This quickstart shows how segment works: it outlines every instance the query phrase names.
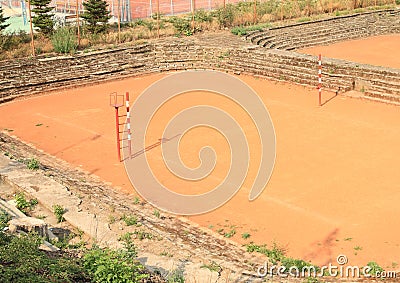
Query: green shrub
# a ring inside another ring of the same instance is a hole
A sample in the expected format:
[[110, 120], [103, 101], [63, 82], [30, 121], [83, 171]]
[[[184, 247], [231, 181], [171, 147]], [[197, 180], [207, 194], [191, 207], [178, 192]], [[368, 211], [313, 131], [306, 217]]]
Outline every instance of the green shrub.
[[81, 259], [72, 255], [61, 253], [54, 254], [50, 257], [44, 252], [38, 249], [42, 241], [39, 237], [33, 235], [9, 236], [4, 233], [0, 232], [0, 282], [17, 282], [21, 283], [36, 282], [55, 282], [59, 283], [64, 282], [91, 282], [89, 275], [82, 266]]
[[203, 9], [196, 10], [194, 17], [195, 21], [199, 22], [210, 23], [212, 22], [213, 18], [211, 14]]
[[65, 214], [66, 210], [60, 205], [53, 205], [53, 210], [54, 214], [56, 217], [58, 223], [65, 221], [65, 219], [63, 215]]
[[96, 246], [95, 246], [84, 255], [84, 266], [85, 268], [93, 278], [93, 282], [128, 283], [132, 283], [141, 282], [142, 279], [148, 278], [148, 274], [146, 274], [144, 268], [128, 251], [122, 250], [112, 250], [108, 248], [102, 249]]
[[122, 218], [122, 219], [128, 227], [129, 226], [137, 225], [138, 222], [136, 217], [134, 216], [128, 216], [124, 215]]
[[220, 27], [231, 27], [233, 24], [235, 17], [235, 6], [231, 4], [227, 4], [225, 8], [222, 7], [218, 9], [214, 12], [214, 16], [215, 15]]
[[54, 33], [51, 38], [51, 40], [53, 47], [56, 52], [65, 54], [70, 53], [75, 53], [77, 48], [77, 38], [74, 29], [67, 27], [64, 27], [57, 29]]
[[0, 210], [0, 231], [1, 231], [6, 227], [8, 226], [8, 222], [12, 219], [10, 215], [5, 211], [1, 209]]
[[251, 237], [252, 236], [248, 233], [246, 232], [242, 234], [242, 238], [245, 239], [247, 239]]
[[246, 28], [242, 26], [237, 26], [239, 27], [235, 27], [231, 29], [231, 32], [236, 35], [242, 36], [247, 34], [247, 32]]
[[178, 35], [192, 36], [193, 32], [191, 25], [191, 22], [189, 18], [173, 17], [172, 16], [169, 20], [169, 21], [174, 27]]
[[371, 275], [375, 276], [383, 272], [385, 270], [375, 262], [373, 261], [367, 263], [367, 266], [371, 268], [370, 272], [368, 273]]
[[26, 214], [34, 208], [38, 203], [37, 199], [27, 200], [24, 193], [20, 192], [18, 192], [14, 197], [15, 202], [16, 200], [16, 207], [24, 213]]
[[40, 165], [40, 163], [37, 159], [33, 158], [29, 159], [28, 159], [26, 163], [28, 169], [32, 170], [36, 170], [39, 169]]
[[167, 277], [167, 283], [184, 283], [185, 281], [184, 274], [183, 270], [178, 268], [179, 269], [172, 270]]

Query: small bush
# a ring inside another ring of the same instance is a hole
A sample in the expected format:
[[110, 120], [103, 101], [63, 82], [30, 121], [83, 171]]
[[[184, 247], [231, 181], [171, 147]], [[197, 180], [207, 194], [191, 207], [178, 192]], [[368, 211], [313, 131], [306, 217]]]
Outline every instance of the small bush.
[[215, 11], [215, 15], [216, 17], [220, 27], [231, 27], [233, 24], [235, 17], [235, 6], [231, 4], [227, 4], [225, 8], [222, 7], [218, 9]]
[[246, 28], [242, 26], [240, 26], [232, 28], [231, 32], [236, 35], [242, 36], [247, 34], [247, 32]]
[[167, 279], [167, 283], [183, 283], [185, 282], [184, 273], [182, 269], [176, 269], [172, 271], [171, 271], [168, 276]]
[[208, 12], [203, 9], [196, 10], [194, 17], [195, 21], [203, 23], [211, 23], [213, 19], [212, 15]]
[[53, 208], [54, 216], [55, 214], [58, 223], [65, 221], [65, 219], [63, 215], [65, 214], [66, 210], [60, 205], [54, 205]]
[[38, 248], [42, 241], [39, 237], [33, 235], [9, 236], [4, 233], [0, 232], [0, 282], [19, 282], [23, 283], [34, 282], [93, 282], [82, 266], [81, 259], [72, 255], [61, 253], [55, 253], [49, 256]]
[[39, 169], [40, 165], [40, 163], [37, 159], [33, 158], [29, 159], [28, 159], [26, 163], [28, 169], [32, 170], [36, 170]]
[[68, 54], [75, 53], [77, 48], [77, 38], [74, 29], [67, 27], [64, 27], [57, 29], [52, 36], [51, 39], [54, 50], [59, 53]]
[[367, 263], [367, 266], [371, 268], [370, 272], [368, 273], [371, 275], [375, 276], [383, 272], [385, 270], [375, 262], [373, 261]]
[[93, 278], [93, 282], [101, 282], [130, 283], [141, 282], [142, 279], [148, 278], [148, 274], [146, 274], [143, 266], [128, 252], [124, 250], [112, 250], [107, 248], [101, 249], [95, 246], [84, 255], [84, 266], [85, 268]]
[[242, 238], [245, 239], [251, 238], [249, 237], [252, 236], [248, 233], [246, 232], [242, 234]]
[[134, 216], [128, 216], [124, 215], [122, 218], [122, 219], [125, 223], [127, 226], [131, 226], [139, 224], [138, 223], [137, 218]]
[[33, 199], [28, 201], [25, 196], [24, 193], [20, 192], [15, 195], [14, 199], [16, 202], [16, 207], [24, 213], [26, 214], [30, 212], [38, 203], [37, 199]]
[[169, 20], [170, 24], [171, 22], [177, 32], [178, 35], [182, 35], [189, 36], [193, 35], [193, 31], [191, 25], [190, 19], [188, 18], [175, 17], [171, 17]]
[[4, 228], [8, 226], [8, 222], [12, 219], [10, 215], [5, 211], [4, 210], [0, 209], [0, 231], [4, 229]]

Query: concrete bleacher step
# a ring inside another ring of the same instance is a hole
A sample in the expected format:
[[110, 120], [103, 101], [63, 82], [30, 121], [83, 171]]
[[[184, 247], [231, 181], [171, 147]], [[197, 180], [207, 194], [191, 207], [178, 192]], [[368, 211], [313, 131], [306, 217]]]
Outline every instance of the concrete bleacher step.
[[364, 97], [371, 99], [376, 101], [389, 103], [393, 104], [400, 105], [400, 96], [396, 96], [390, 95], [380, 92], [370, 90], [364, 93]]
[[15, 203], [14, 204], [11, 202], [7, 202], [1, 199], [0, 200], [0, 210], [4, 211], [13, 218], [19, 218], [26, 217], [26, 215], [16, 208]]

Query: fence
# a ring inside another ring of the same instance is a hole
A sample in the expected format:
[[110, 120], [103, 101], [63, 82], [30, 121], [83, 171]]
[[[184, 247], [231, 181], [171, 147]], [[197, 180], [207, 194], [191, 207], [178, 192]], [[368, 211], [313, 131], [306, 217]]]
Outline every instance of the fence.
[[[396, 0], [302, 0], [105, 0], [108, 2], [110, 11], [114, 21], [117, 19], [118, 11], [118, 7], [120, 7], [122, 22], [129, 22], [135, 19], [152, 17], [158, 11], [163, 15], [173, 15], [185, 13], [200, 9], [211, 10], [231, 3], [246, 2], [252, 2], [256, 1], [261, 4], [265, 3], [264, 12], [270, 13], [274, 9], [279, 9], [281, 14], [287, 13], [297, 15], [301, 9], [306, 14], [312, 14], [312, 6], [318, 6], [318, 9], [325, 12], [340, 9], [348, 9], [387, 4], [395, 4]], [[78, 12], [83, 13], [83, 7], [82, 2], [86, 0], [52, 0], [51, 4], [57, 13], [70, 14], [75, 14], [78, 6]], [[24, 0], [0, 0], [1, 5], [10, 7], [17, 11], [22, 11], [22, 5]], [[257, 12], [263, 12], [259, 10], [257, 5]]]
[[[191, 12], [192, 10], [197, 9], [211, 10], [229, 3], [237, 3], [241, 1], [246, 2], [246, 0], [106, 0], [109, 5], [109, 9], [113, 17], [117, 19], [118, 11], [118, 6], [120, 6], [121, 12], [121, 21], [126, 22], [132, 21], [134, 19], [147, 18], [157, 13], [158, 9], [162, 15], [173, 15]], [[53, 0], [51, 3], [57, 13], [71, 14], [75, 14], [77, 6], [80, 12], [83, 12], [82, 0]], [[9, 7], [15, 10], [21, 11], [21, 3], [24, 1], [12, 0], [0, 0], [1, 5]]]

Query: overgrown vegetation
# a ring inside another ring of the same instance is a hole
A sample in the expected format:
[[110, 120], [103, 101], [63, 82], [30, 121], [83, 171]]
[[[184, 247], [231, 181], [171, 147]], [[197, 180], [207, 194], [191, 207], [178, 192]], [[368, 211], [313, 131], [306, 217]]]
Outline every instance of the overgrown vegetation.
[[134, 283], [146, 278], [149, 276], [145, 271], [144, 267], [140, 263], [131, 253], [129, 250], [112, 250], [108, 248], [100, 248], [95, 246], [83, 256], [84, 267], [92, 277], [94, 282], [107, 282]]
[[25, 214], [29, 214], [29, 212], [33, 210], [36, 205], [38, 204], [38, 200], [36, 199], [27, 200], [25, 194], [21, 192], [19, 192], [15, 194], [14, 199], [16, 203], [16, 207]]
[[377, 276], [379, 274], [383, 274], [381, 273], [385, 270], [375, 262], [373, 261], [367, 263], [367, 266], [370, 267], [370, 271], [369, 274], [375, 276]]
[[305, 266], [309, 267], [313, 266], [317, 272], [321, 269], [317, 266], [313, 265], [310, 263], [300, 259], [296, 259], [289, 257], [285, 256], [285, 250], [281, 247], [279, 247], [275, 242], [270, 249], [265, 245], [259, 245], [252, 243], [246, 245], [247, 252], [256, 252], [261, 253], [267, 256], [274, 265], [280, 265], [286, 268], [285, 271], [288, 273], [291, 267], [296, 267], [300, 272]]
[[[112, 250], [108, 248], [100, 248], [95, 245], [90, 249], [84, 249], [80, 254], [73, 250], [65, 251], [63, 246], [62, 251], [55, 253], [47, 253], [39, 249], [39, 247], [43, 240], [39, 237], [31, 234], [18, 236], [10, 235], [0, 231], [0, 282], [19, 282], [23, 283], [34, 282], [57, 282], [61, 283], [68, 282], [90, 282], [135, 283], [149, 277], [149, 274], [136, 258], [137, 254], [132, 240], [125, 239], [124, 249], [120, 249]], [[0, 211], [0, 225], [3, 225], [5, 219]]]
[[39, 250], [39, 245], [43, 242], [38, 236], [32, 235], [13, 236], [0, 232], [0, 282], [54, 282], [92, 282], [88, 272], [83, 268], [82, 259], [73, 254], [67, 253], [60, 253], [49, 255], [43, 251]]
[[56, 52], [65, 54], [70, 53], [75, 53], [78, 45], [77, 42], [77, 37], [74, 29], [73, 29], [69, 27], [63, 27], [58, 29], [57, 29], [52, 36], [51, 39], [53, 47]]
[[40, 162], [35, 158], [31, 158], [26, 161], [27, 168], [31, 170], [36, 170], [40, 168]]
[[57, 204], [53, 206], [53, 212], [56, 217], [58, 223], [65, 221], [64, 215], [66, 212], [66, 211], [62, 206]]

